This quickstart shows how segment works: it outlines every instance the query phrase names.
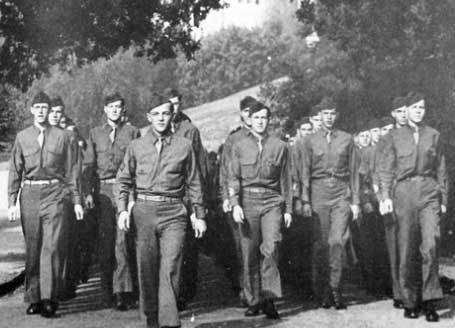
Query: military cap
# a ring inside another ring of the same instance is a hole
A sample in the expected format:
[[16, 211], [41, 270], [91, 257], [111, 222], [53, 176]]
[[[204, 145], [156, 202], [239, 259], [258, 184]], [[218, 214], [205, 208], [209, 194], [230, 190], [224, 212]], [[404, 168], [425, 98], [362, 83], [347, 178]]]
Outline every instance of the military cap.
[[318, 105], [313, 106], [310, 110], [309, 115], [309, 117], [311, 117], [319, 115], [320, 110]]
[[41, 103], [45, 103], [49, 105], [50, 107], [51, 101], [49, 97], [45, 92], [41, 91], [40, 92], [36, 94], [32, 100], [31, 106], [32, 105], [33, 107], [33, 105]]
[[380, 123], [381, 123], [380, 127], [384, 127], [389, 125], [393, 125], [395, 124], [395, 120], [391, 117], [389, 116], [385, 116], [381, 118]]
[[298, 121], [298, 125], [299, 127], [304, 124], [309, 124], [313, 125], [312, 124], [308, 116], [304, 116], [306, 117], [301, 118], [299, 122]]
[[154, 94], [152, 97], [152, 98], [148, 107], [148, 112], [157, 107], [166, 104], [170, 104], [170, 109], [173, 113], [174, 109], [174, 107], [172, 103], [170, 102], [168, 97], [160, 94]]
[[269, 117], [271, 113], [269, 106], [268, 108], [265, 104], [264, 104], [258, 101], [257, 101], [252, 105], [251, 106], [249, 110], [249, 116], [264, 109], [266, 109]]
[[404, 97], [398, 96], [400, 97], [395, 97], [392, 102], [392, 110], [395, 110], [399, 108], [407, 106], [407, 104], [406, 97]]
[[367, 130], [371, 130], [376, 128], [380, 128], [382, 125], [381, 126], [381, 121], [379, 119], [375, 118], [369, 120], [367, 126]]
[[423, 94], [419, 92], [410, 92], [406, 97], [406, 105], [409, 106], [418, 102], [425, 99], [423, 98], [425, 98]]
[[65, 107], [64, 103], [60, 96], [58, 96], [56, 97], [51, 99], [51, 103], [50, 106], [53, 107]]
[[320, 111], [328, 109], [336, 109], [336, 105], [332, 98], [327, 96], [325, 96], [317, 106], [319, 108], [319, 112]]
[[122, 106], [123, 106], [125, 101], [123, 97], [117, 92], [115, 92], [115, 93], [107, 95], [104, 99], [104, 105], [106, 106], [112, 102], [121, 101]]
[[176, 89], [172, 88], [166, 88], [164, 92], [164, 97], [168, 98], [169, 99], [173, 98], [178, 97], [179, 100], [181, 100], [182, 96], [180, 92]]
[[243, 110], [250, 107], [255, 103], [258, 101], [253, 97], [249, 96], [245, 96], [240, 102], [240, 110]]

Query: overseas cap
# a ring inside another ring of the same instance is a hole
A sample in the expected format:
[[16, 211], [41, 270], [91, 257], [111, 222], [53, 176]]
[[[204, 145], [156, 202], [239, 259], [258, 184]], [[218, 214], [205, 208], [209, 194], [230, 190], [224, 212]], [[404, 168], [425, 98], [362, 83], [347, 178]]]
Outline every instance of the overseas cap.
[[375, 118], [374, 118], [370, 120], [369, 121], [367, 125], [367, 130], [376, 129], [374, 128], [379, 128], [383, 125], [381, 125], [381, 121], [379, 119]]
[[269, 107], [268, 107], [264, 104], [260, 102], [256, 101], [250, 108], [249, 113], [250, 116], [255, 113], [260, 111], [264, 109], [266, 109], [268, 113], [268, 116], [270, 116], [271, 112]]
[[176, 89], [172, 88], [166, 88], [164, 92], [164, 97], [168, 98], [169, 99], [173, 98], [178, 97], [179, 100], [181, 100], [182, 96], [180, 92]]
[[384, 127], [389, 125], [393, 125], [395, 124], [395, 120], [392, 117], [388, 116], [384, 116], [386, 117], [382, 117], [380, 121], [381, 125], [379, 126]]
[[32, 106], [39, 103], [45, 103], [49, 105], [50, 107], [51, 101], [49, 97], [45, 92], [41, 91], [37, 94], [36, 94], [32, 100]]
[[424, 98], [425, 98], [423, 94], [419, 92], [410, 92], [406, 97], [406, 105], [409, 106], [420, 101], [420, 100], [424, 100]]
[[121, 101], [121, 103], [123, 106], [125, 101], [124, 98], [117, 92], [115, 92], [115, 93], [107, 95], [104, 100], [104, 105], [106, 106], [112, 102]]
[[240, 102], [240, 110], [242, 110], [250, 107], [255, 103], [258, 101], [253, 97], [249, 96], [245, 96]]
[[395, 97], [392, 102], [392, 110], [394, 110], [403, 107], [407, 106], [407, 102], [406, 97], [404, 97], [398, 96], [400, 97]]
[[60, 96], [58, 96], [56, 97], [51, 99], [51, 103], [50, 106], [53, 107], [57, 107], [62, 106], [60, 107], [65, 107], [64, 103]]
[[148, 112], [149, 112], [153, 109], [164, 104], [170, 104], [170, 109], [173, 113], [174, 109], [174, 107], [172, 103], [170, 102], [168, 97], [158, 94], [154, 94], [150, 102], [150, 106], [149, 104], [148, 109], [149, 107]]

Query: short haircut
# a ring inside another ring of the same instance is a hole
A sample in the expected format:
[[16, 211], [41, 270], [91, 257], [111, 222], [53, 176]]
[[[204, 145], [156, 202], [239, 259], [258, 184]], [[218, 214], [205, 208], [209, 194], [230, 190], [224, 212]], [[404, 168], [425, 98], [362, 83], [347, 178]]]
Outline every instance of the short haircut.
[[111, 103], [118, 101], [121, 101], [121, 105], [124, 106], [125, 101], [124, 99], [119, 93], [115, 92], [115, 93], [107, 95], [104, 99], [104, 105], [106, 106]]
[[36, 104], [41, 103], [45, 103], [49, 105], [50, 107], [51, 101], [50, 97], [45, 93], [46, 92], [40, 91], [33, 97], [32, 101], [31, 106], [33, 106]]
[[61, 107], [65, 108], [64, 102], [63, 101], [60, 96], [58, 96], [56, 97], [51, 99], [51, 102], [50, 106], [53, 107]]
[[255, 103], [258, 101], [253, 97], [249, 96], [245, 96], [240, 102], [240, 110], [245, 110], [243, 109], [249, 108]]
[[271, 112], [269, 107], [268, 107], [264, 104], [260, 102], [256, 101], [250, 108], [249, 113], [250, 118], [253, 114], [262, 110], [265, 109], [267, 110], [267, 116], [269, 117], [271, 116]]
[[406, 105], [409, 106], [420, 101], [420, 100], [424, 100], [425, 98], [423, 94], [419, 92], [414, 92], [415, 91], [408, 93], [408, 95], [406, 97]]
[[182, 99], [182, 95], [181, 94], [177, 89], [171, 88], [167, 88], [164, 92], [164, 98], [165, 96], [168, 100], [169, 99], [177, 97], [180, 101]]
[[380, 128], [381, 126], [381, 121], [379, 119], [375, 118], [371, 119], [370, 119], [367, 124], [367, 130], [371, 130], [373, 129]]

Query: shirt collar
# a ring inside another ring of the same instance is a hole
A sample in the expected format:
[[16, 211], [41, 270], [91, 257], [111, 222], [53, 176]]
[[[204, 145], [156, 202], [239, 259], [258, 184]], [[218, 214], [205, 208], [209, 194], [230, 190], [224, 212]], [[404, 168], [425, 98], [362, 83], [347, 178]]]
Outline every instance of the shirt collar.
[[[155, 144], [158, 140], [160, 136], [157, 135], [153, 129], [154, 128], [150, 126], [149, 130], [147, 131], [146, 136], [151, 139], [152, 144]], [[169, 129], [165, 134], [161, 136], [163, 138], [162, 141], [167, 144], [170, 144], [172, 137], [172, 133]]]
[[115, 128], [117, 128], [117, 130], [121, 130], [120, 129], [123, 125], [124, 124], [120, 123], [116, 125], [115, 125], [108, 120], [103, 126], [104, 129], [110, 131], [111, 131]]

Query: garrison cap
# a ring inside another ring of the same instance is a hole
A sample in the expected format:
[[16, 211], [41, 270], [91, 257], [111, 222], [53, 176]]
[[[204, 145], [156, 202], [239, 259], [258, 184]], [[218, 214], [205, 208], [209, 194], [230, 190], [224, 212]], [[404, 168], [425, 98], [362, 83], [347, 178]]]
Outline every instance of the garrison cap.
[[381, 118], [380, 123], [381, 123], [380, 127], [384, 127], [389, 125], [393, 125], [395, 124], [395, 120], [391, 117], [389, 116], [385, 116]]
[[106, 106], [111, 103], [118, 101], [121, 101], [122, 106], [123, 106], [125, 101], [123, 97], [117, 92], [115, 92], [115, 93], [107, 95], [104, 99], [104, 105]]
[[371, 130], [376, 128], [380, 128], [382, 125], [381, 126], [381, 121], [378, 119], [376, 118], [372, 118], [374, 119], [369, 120], [367, 126], [367, 130]]
[[309, 117], [311, 117], [319, 115], [320, 110], [318, 105], [313, 106], [310, 110], [309, 115]]
[[424, 100], [424, 98], [425, 98], [423, 94], [419, 92], [410, 92], [406, 97], [406, 105], [409, 106], [415, 103], [421, 101], [419, 100]]
[[403, 107], [407, 106], [407, 102], [406, 97], [404, 97], [398, 96], [400, 97], [395, 97], [392, 102], [392, 111], [397, 109]]
[[53, 107], [65, 107], [64, 103], [60, 96], [58, 96], [56, 97], [51, 99], [51, 103], [50, 106]]
[[253, 97], [249, 96], [245, 96], [240, 102], [240, 110], [245, 110], [243, 109], [249, 108], [255, 103], [258, 101]]
[[250, 117], [251, 115], [262, 110], [265, 109], [267, 110], [268, 116], [270, 116], [271, 112], [269, 107], [268, 107], [264, 104], [258, 101], [256, 101], [250, 108], [249, 113]]
[[39, 103], [45, 103], [49, 105], [50, 107], [51, 101], [49, 97], [45, 92], [41, 91], [40, 92], [36, 94], [32, 100], [31, 106], [32, 104], [32, 106]]
[[174, 107], [172, 103], [170, 102], [168, 97], [160, 94], [154, 94], [151, 99], [150, 104], [148, 107], [148, 112], [157, 107], [166, 104], [170, 104], [170, 109], [173, 113], [174, 109]]
[[328, 109], [336, 109], [336, 105], [332, 98], [327, 96], [323, 98], [319, 104], [314, 107], [316, 107], [318, 111], [320, 111]]
[[172, 88], [166, 88], [164, 92], [164, 97], [168, 98], [169, 99], [173, 98], [178, 97], [179, 100], [181, 100], [182, 96], [180, 92], [176, 89]]
[[298, 121], [298, 125], [299, 127], [304, 124], [309, 124], [313, 125], [312, 124], [308, 116], [304, 116], [306, 117], [301, 118], [299, 122]]

